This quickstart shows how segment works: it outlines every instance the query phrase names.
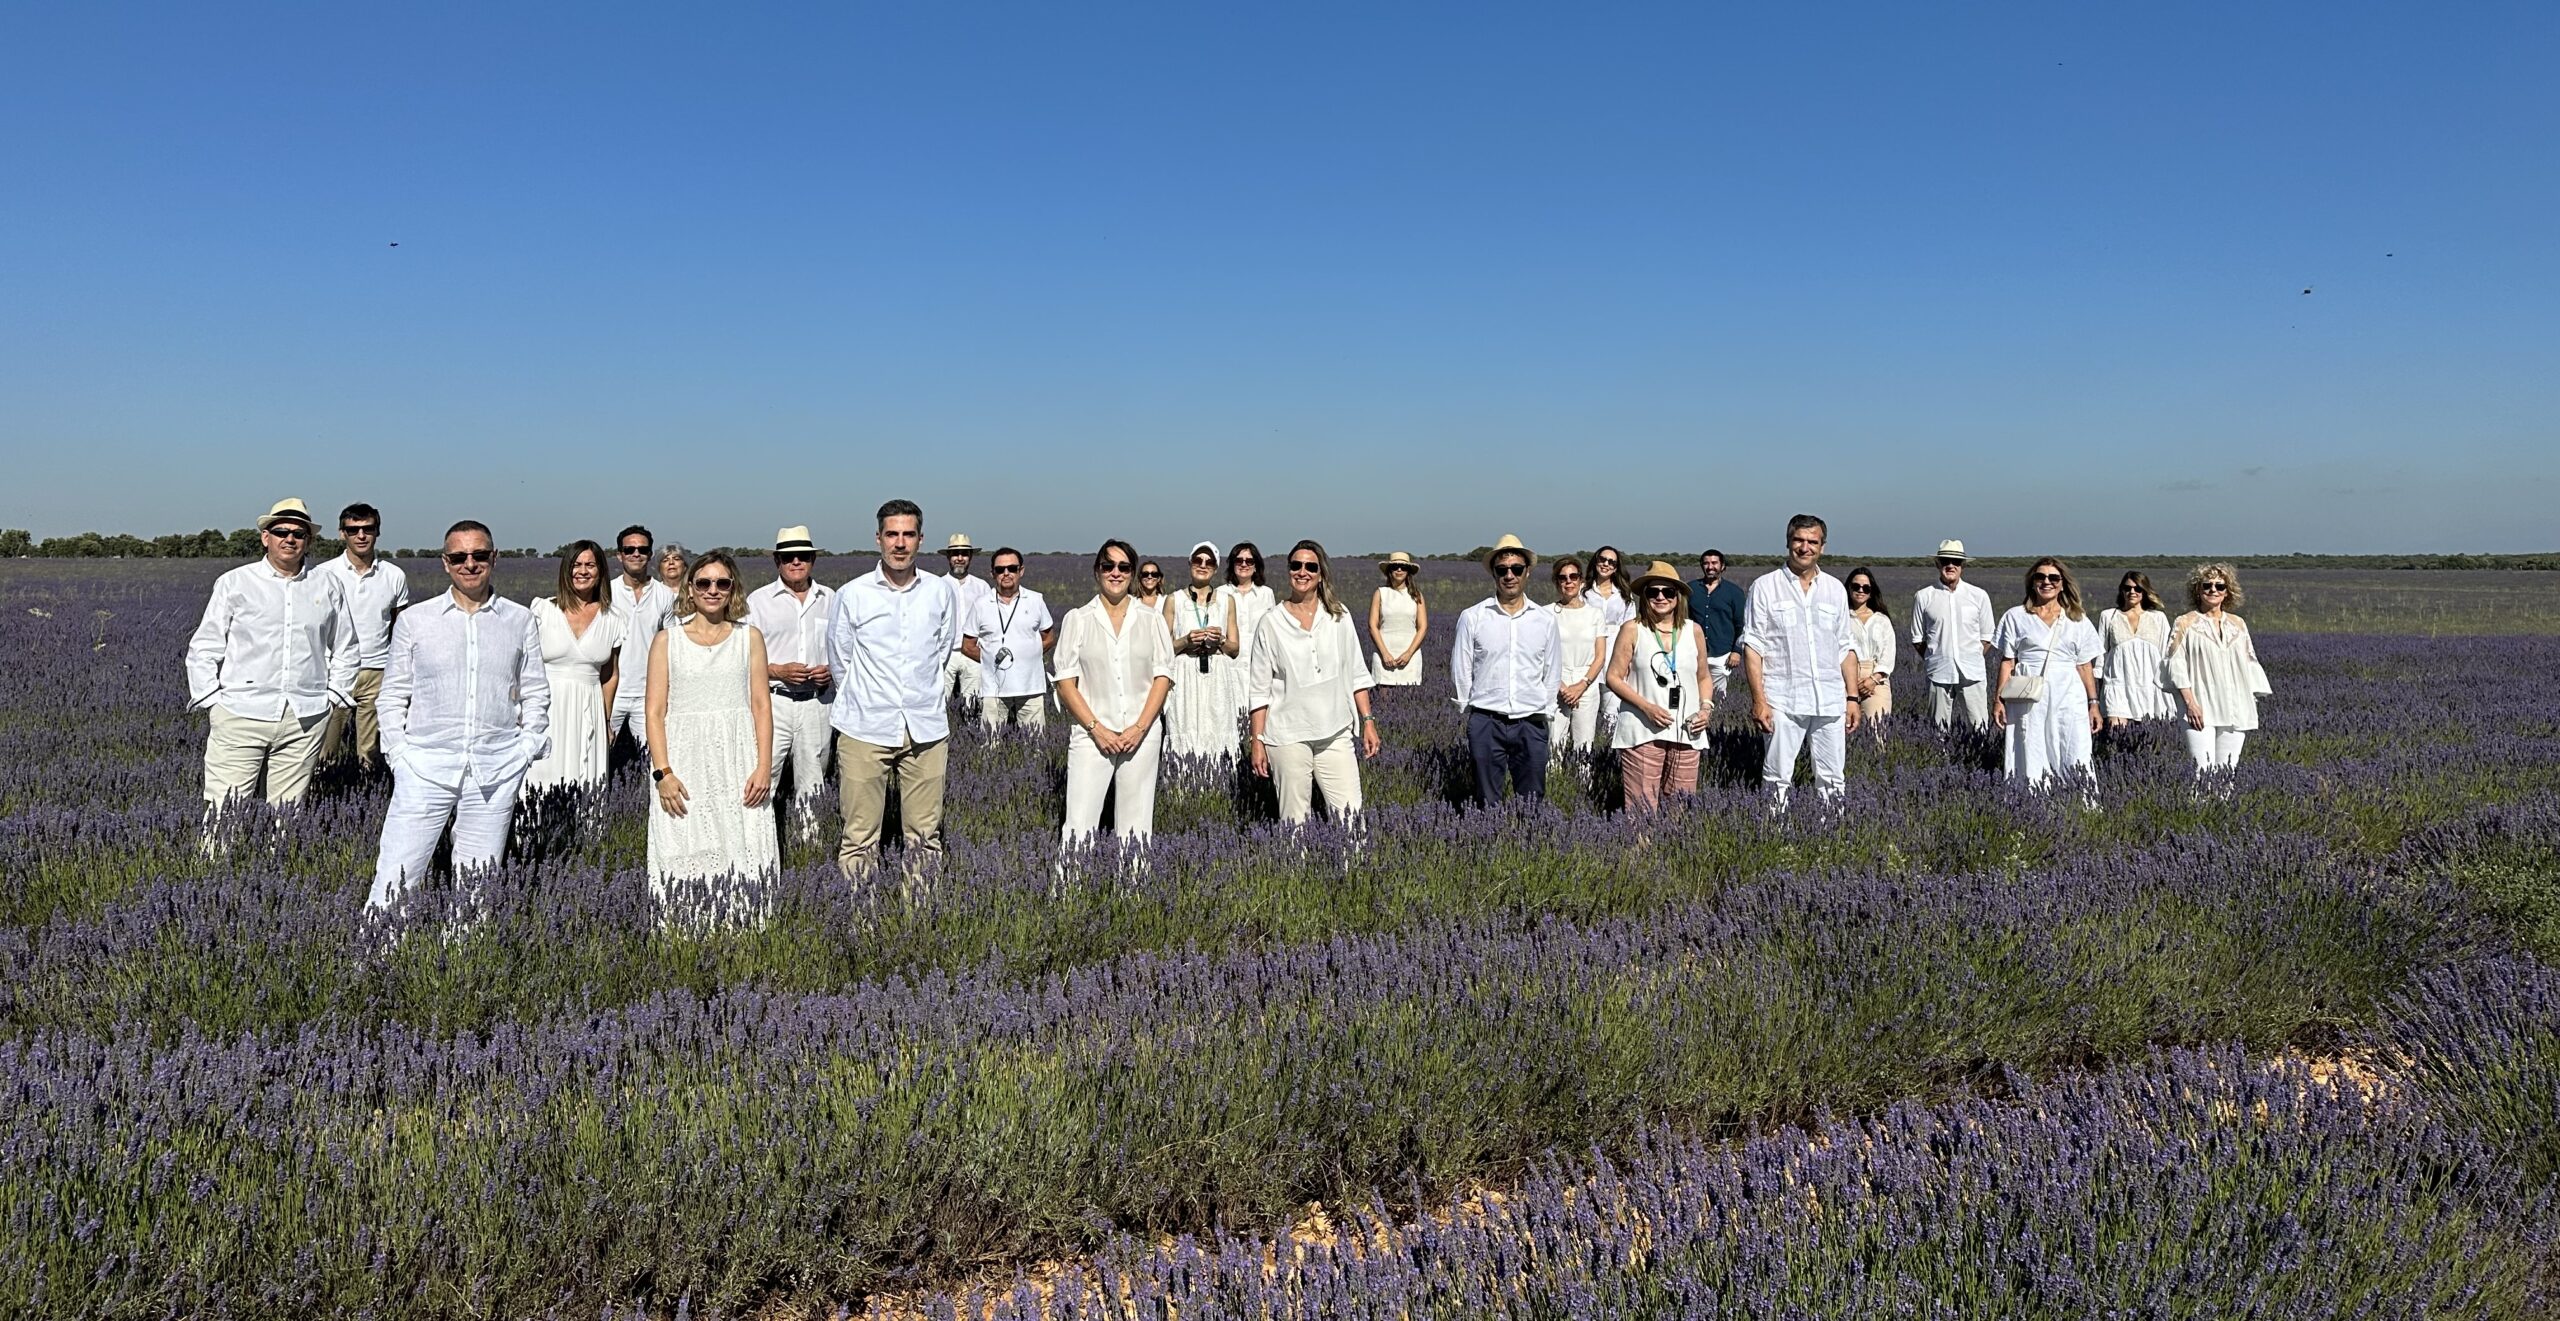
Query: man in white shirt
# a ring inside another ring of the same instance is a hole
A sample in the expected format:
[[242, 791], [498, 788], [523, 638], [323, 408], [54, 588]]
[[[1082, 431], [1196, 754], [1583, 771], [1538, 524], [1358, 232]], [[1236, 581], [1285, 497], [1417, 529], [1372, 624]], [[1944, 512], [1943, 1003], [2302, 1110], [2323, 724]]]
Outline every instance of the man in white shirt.
[[1827, 526], [1816, 516], [1799, 514], [1787, 524], [1787, 565], [1756, 580], [1749, 591], [1742, 645], [1757, 725], [1769, 736], [1763, 778], [1781, 809], [1785, 805], [1800, 752], [1810, 743], [1816, 785], [1825, 798], [1836, 797], [1845, 786], [1845, 737], [1859, 725], [1860, 707], [1846, 698], [1857, 680], [1851, 613], [1842, 582], [1818, 569], [1827, 540]]
[[406, 573], [398, 564], [377, 555], [382, 517], [370, 503], [357, 502], [342, 509], [339, 527], [344, 550], [341, 556], [320, 566], [321, 571], [337, 574], [343, 581], [354, 619], [359, 656], [351, 707], [334, 707], [323, 743], [325, 757], [333, 759], [347, 751], [348, 732], [353, 733], [353, 754], [363, 772], [381, 770], [377, 701], [394, 619], [411, 601]]
[[626, 731], [636, 752], [645, 756], [647, 661], [654, 637], [671, 620], [675, 602], [672, 590], [654, 574], [654, 536], [648, 528], [637, 524], [624, 528], [617, 538], [616, 556], [619, 573], [613, 578], [612, 605], [626, 616], [625, 635], [617, 650], [617, 669], [621, 677], [607, 738], [617, 745]]
[[828, 754], [833, 742], [829, 709], [837, 691], [827, 652], [827, 632], [835, 591], [813, 580], [817, 550], [806, 525], [779, 529], [772, 552], [779, 578], [748, 595], [748, 621], [763, 635], [771, 696], [773, 737], [770, 764], [789, 778], [788, 817], [796, 837], [807, 839], [815, 827], [815, 805], [824, 788]]
[[889, 780], [897, 781], [908, 875], [912, 878], [928, 858], [938, 856], [949, 721], [944, 685], [948, 657], [957, 649], [961, 633], [960, 597], [951, 580], [916, 571], [922, 535], [921, 509], [913, 502], [893, 498], [877, 510], [878, 567], [837, 590], [828, 626], [828, 660], [837, 689], [831, 713], [836, 742], [843, 824], [838, 860], [845, 876], [859, 886], [867, 881], [876, 864]]
[[[954, 533], [941, 551], [948, 569], [945, 579], [956, 593], [964, 641], [978, 605], [992, 594], [992, 587], [983, 579], [973, 577], [970, 572], [975, 552], [974, 544], [966, 533]], [[963, 649], [956, 642], [945, 666], [945, 692], [955, 695], [965, 711], [976, 709], [981, 693], [981, 667]]]
[[216, 812], [233, 796], [263, 791], [270, 805], [297, 802], [307, 793], [333, 707], [351, 706], [359, 657], [357, 624], [341, 577], [311, 570], [305, 563], [315, 524], [303, 500], [288, 497], [257, 520], [264, 554], [260, 560], [228, 571], [219, 577], [185, 654], [191, 709], [210, 710], [202, 794]]
[[497, 863], [502, 854], [526, 769], [546, 751], [550, 696], [535, 619], [527, 608], [492, 593], [494, 542], [485, 524], [464, 519], [445, 534], [442, 556], [451, 587], [405, 612], [394, 632], [379, 703], [384, 754], [394, 773], [394, 790], [384, 821], [368, 909], [387, 910], [427, 872], [438, 841], [449, 824], [453, 833], [452, 862], [458, 875]]
[[1459, 614], [1450, 664], [1456, 702], [1466, 714], [1466, 737], [1474, 769], [1476, 802], [1485, 806], [1515, 791], [1530, 798], [1543, 797], [1548, 759], [1548, 725], [1563, 678], [1562, 644], [1554, 612], [1534, 607], [1527, 599], [1526, 585], [1533, 558], [1514, 536], [1504, 535], [1486, 561], [1496, 593]]
[[1936, 555], [1938, 581], [1915, 592], [1908, 640], [1922, 658], [1931, 687], [1931, 711], [1939, 728], [1949, 727], [1960, 710], [1969, 728], [1982, 729], [1989, 721], [1986, 673], [1998, 616], [1986, 591], [1962, 580], [1967, 556], [1961, 539], [1941, 542]]
[[994, 589], [963, 616], [966, 626], [962, 642], [963, 653], [979, 667], [979, 709], [983, 724], [991, 730], [1009, 726], [1039, 728], [1045, 725], [1048, 686], [1046, 661], [1056, 636], [1055, 623], [1040, 592], [1021, 586], [1025, 558], [1017, 549], [1001, 546], [990, 555]]

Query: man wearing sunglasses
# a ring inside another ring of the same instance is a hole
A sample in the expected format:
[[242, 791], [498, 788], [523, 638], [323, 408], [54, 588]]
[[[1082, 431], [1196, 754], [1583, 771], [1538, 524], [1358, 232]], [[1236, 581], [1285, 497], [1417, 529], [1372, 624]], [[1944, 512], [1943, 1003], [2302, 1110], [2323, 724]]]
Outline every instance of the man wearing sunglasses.
[[340, 576], [352, 610], [357, 635], [358, 667], [353, 688], [354, 707], [334, 707], [324, 741], [323, 759], [333, 760], [349, 752], [348, 735], [353, 734], [352, 751], [364, 773], [381, 770], [377, 702], [394, 617], [411, 603], [407, 575], [400, 565], [378, 555], [381, 516], [374, 506], [359, 501], [342, 509], [339, 526], [344, 553], [320, 566], [320, 571]]
[[1931, 711], [1937, 726], [1947, 728], [1960, 712], [1969, 728], [1984, 729], [1990, 718], [1986, 675], [1997, 619], [1991, 600], [1982, 587], [1963, 581], [1967, 556], [1962, 540], [1941, 541], [1936, 556], [1936, 580], [1915, 593], [1908, 639], [1923, 661], [1931, 687]]
[[1801, 513], [1788, 522], [1786, 565], [1756, 580], [1749, 591], [1742, 645], [1757, 725], [1769, 736], [1763, 777], [1777, 807], [1784, 808], [1799, 755], [1810, 744], [1816, 786], [1825, 799], [1836, 797], [1845, 787], [1845, 736], [1857, 729], [1861, 709], [1847, 698], [1858, 682], [1852, 615], [1843, 583], [1818, 569], [1827, 541], [1827, 527], [1819, 517]]
[[626, 617], [625, 635], [617, 653], [618, 674], [622, 675], [607, 735], [620, 757], [621, 737], [627, 732], [635, 756], [646, 756], [646, 666], [653, 639], [671, 620], [675, 604], [673, 590], [653, 572], [655, 547], [652, 531], [636, 523], [623, 529], [617, 537], [615, 552], [618, 571], [613, 577], [612, 602]]
[[357, 625], [342, 578], [306, 566], [315, 523], [302, 499], [286, 498], [257, 520], [263, 552], [261, 560], [229, 570], [218, 579], [185, 654], [191, 709], [209, 711], [202, 794], [215, 814], [233, 797], [261, 791], [269, 804], [298, 802], [307, 792], [333, 708], [351, 706], [359, 657]]
[[807, 526], [779, 528], [772, 551], [778, 578], [748, 595], [748, 619], [764, 638], [773, 732], [770, 763], [777, 775], [787, 775], [790, 783], [786, 814], [796, 838], [809, 839], [816, 828], [816, 804], [823, 791], [833, 734], [829, 717], [836, 687], [826, 654], [827, 623], [836, 593], [813, 578], [817, 549]]
[[1455, 699], [1466, 719], [1466, 737], [1474, 771], [1476, 803], [1486, 806], [1513, 791], [1530, 798], [1543, 797], [1549, 748], [1548, 726], [1563, 679], [1562, 641], [1554, 612], [1532, 607], [1526, 596], [1527, 577], [1535, 560], [1515, 535], [1504, 534], [1486, 559], [1495, 594], [1459, 614], [1450, 662]]
[[502, 855], [526, 771], [548, 748], [550, 694], [535, 618], [527, 608], [492, 592], [494, 541], [486, 524], [466, 519], [448, 529], [441, 553], [450, 588], [404, 612], [394, 632], [380, 700], [382, 746], [395, 777], [367, 907], [386, 911], [426, 876], [440, 836], [451, 826], [453, 868], [462, 875], [493, 865]]
[[1056, 639], [1056, 624], [1040, 592], [1022, 586], [1025, 563], [1022, 553], [1009, 546], [997, 548], [989, 559], [995, 587], [964, 617], [963, 652], [979, 669], [979, 706], [982, 723], [988, 728], [1044, 727], [1048, 694], [1047, 656]]

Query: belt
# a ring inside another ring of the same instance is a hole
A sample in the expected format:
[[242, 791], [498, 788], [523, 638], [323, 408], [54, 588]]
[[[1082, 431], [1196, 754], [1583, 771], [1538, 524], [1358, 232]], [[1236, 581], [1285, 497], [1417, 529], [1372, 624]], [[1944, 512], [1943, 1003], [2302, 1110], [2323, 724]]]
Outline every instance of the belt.
[[1542, 721], [1547, 717], [1543, 711], [1521, 715], [1508, 715], [1488, 708], [1470, 707], [1471, 714], [1483, 716], [1508, 723], [1516, 723], [1532, 721]]
[[776, 696], [792, 701], [802, 701], [815, 700], [821, 695], [818, 689], [795, 690], [780, 684], [771, 685], [771, 692]]

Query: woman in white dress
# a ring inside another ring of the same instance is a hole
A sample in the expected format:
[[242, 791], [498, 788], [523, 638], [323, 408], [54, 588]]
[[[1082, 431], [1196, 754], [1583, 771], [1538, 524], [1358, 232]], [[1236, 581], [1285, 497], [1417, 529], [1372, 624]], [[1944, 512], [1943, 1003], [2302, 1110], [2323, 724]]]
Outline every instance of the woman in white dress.
[[2101, 612], [2098, 623], [2103, 651], [2098, 670], [2103, 715], [2111, 729], [2121, 730], [2133, 722], [2169, 719], [2178, 713], [2176, 695], [2162, 682], [2170, 621], [2146, 574], [2130, 570], [2121, 579], [2117, 605]]
[[[2062, 562], [2049, 557], [2037, 560], [2027, 571], [2025, 601], [2006, 612], [1995, 629], [1993, 645], [2000, 662], [1993, 684], [1992, 723], [2004, 732], [2004, 772], [2009, 779], [2036, 787], [2058, 773], [2091, 773], [2093, 737], [2102, 723], [2095, 668], [2101, 647], [2095, 630], [2086, 617], [2075, 580]], [[2042, 689], [2035, 697], [2006, 697], [2014, 677], [2042, 681], [2017, 685]]]
[[1098, 830], [1106, 802], [1111, 803], [1115, 833], [1125, 841], [1143, 841], [1150, 835], [1163, 734], [1157, 718], [1171, 686], [1175, 662], [1172, 637], [1162, 615], [1136, 603], [1129, 593], [1135, 553], [1129, 543], [1112, 538], [1099, 549], [1093, 565], [1098, 595], [1065, 615], [1053, 653], [1052, 668], [1058, 704], [1073, 723], [1068, 739], [1063, 842], [1072, 843]]
[[1421, 684], [1423, 668], [1418, 657], [1428, 630], [1428, 609], [1414, 582], [1420, 568], [1409, 553], [1396, 550], [1378, 564], [1388, 582], [1374, 591], [1366, 620], [1375, 652], [1372, 664], [1373, 681], [1380, 686], [1415, 686]]
[[1549, 716], [1550, 749], [1557, 754], [1569, 747], [1589, 752], [1598, 748], [1601, 696], [1611, 634], [1601, 609], [1589, 603], [1584, 592], [1585, 572], [1581, 562], [1569, 556], [1558, 559], [1550, 573], [1560, 599], [1546, 608], [1555, 614], [1561, 644], [1563, 683], [1559, 690], [1557, 710]]
[[1220, 671], [1239, 719], [1246, 711], [1247, 672], [1252, 660], [1251, 653], [1260, 620], [1274, 607], [1277, 598], [1265, 583], [1265, 564], [1256, 544], [1241, 541], [1229, 550], [1226, 560], [1225, 583], [1218, 590], [1233, 600], [1238, 648], [1227, 660], [1213, 659], [1213, 668]]
[[2191, 611], [2176, 622], [2167, 651], [2166, 678], [2176, 691], [2186, 717], [2186, 741], [2199, 775], [2235, 767], [2247, 734], [2258, 727], [2258, 698], [2271, 691], [2244, 620], [2234, 613], [2244, 599], [2233, 565], [2219, 563], [2196, 566], [2186, 582]]
[[762, 876], [779, 869], [779, 846], [770, 802], [772, 713], [762, 636], [743, 621], [747, 612], [737, 568], [725, 553], [708, 552], [691, 566], [674, 614], [679, 624], [659, 633], [650, 646], [646, 717], [655, 793], [648, 825], [648, 863], [652, 890], [664, 904], [684, 882]]
[[522, 788], [527, 795], [554, 787], [591, 785], [605, 778], [610, 740], [610, 716], [620, 684], [617, 657], [627, 623], [624, 613], [611, 605], [605, 585], [604, 553], [597, 542], [582, 540], [573, 544], [560, 563], [556, 596], [530, 600], [550, 692], [550, 749], [528, 769]]
[[1204, 541], [1191, 548], [1186, 589], [1166, 596], [1162, 611], [1176, 648], [1172, 691], [1164, 705], [1165, 749], [1182, 756], [1235, 756], [1239, 736], [1235, 701], [1230, 696], [1228, 666], [1238, 654], [1241, 644], [1233, 601], [1218, 582], [1219, 555], [1216, 546]]
[[1877, 741], [1883, 738], [1883, 719], [1892, 709], [1891, 678], [1895, 660], [1896, 638], [1888, 608], [1872, 570], [1860, 566], [1844, 578], [1844, 588], [1851, 606], [1853, 647], [1858, 664], [1861, 725], [1872, 730]]
[[[1607, 638], [1614, 639], [1621, 627], [1637, 613], [1629, 576], [1623, 565], [1621, 551], [1604, 544], [1592, 552], [1587, 572], [1585, 598], [1593, 606], [1601, 610]], [[1604, 682], [1598, 719], [1604, 730], [1614, 730], [1621, 700], [1617, 692]]]
[[1381, 744], [1370, 704], [1371, 674], [1362, 659], [1353, 623], [1330, 585], [1328, 560], [1319, 542], [1301, 540], [1287, 558], [1290, 598], [1265, 614], [1246, 653], [1249, 659], [1250, 759], [1253, 774], [1273, 779], [1283, 822], [1303, 822], [1311, 813], [1314, 793], [1321, 789], [1329, 812], [1346, 819], [1358, 812], [1362, 798], [1355, 746], [1359, 757], [1375, 758]]
[[1700, 758], [1712, 709], [1712, 685], [1703, 630], [1688, 618], [1688, 586], [1670, 563], [1656, 560], [1634, 586], [1641, 613], [1620, 626], [1611, 650], [1607, 683], [1621, 698], [1612, 736], [1628, 810], [1653, 810], [1664, 795], [1695, 796]]

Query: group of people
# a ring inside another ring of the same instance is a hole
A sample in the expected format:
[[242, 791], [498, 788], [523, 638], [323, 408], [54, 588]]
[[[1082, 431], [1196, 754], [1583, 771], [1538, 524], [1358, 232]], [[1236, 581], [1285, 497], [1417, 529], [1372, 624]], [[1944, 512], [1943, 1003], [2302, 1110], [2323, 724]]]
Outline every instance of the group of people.
[[[382, 519], [367, 503], [342, 510], [340, 558], [306, 564], [316, 524], [302, 500], [284, 499], [258, 520], [264, 556], [220, 577], [186, 655], [192, 705], [210, 712], [203, 791], [212, 810], [247, 792], [280, 804], [301, 798], [327, 748], [387, 766], [395, 776], [369, 903], [386, 908], [422, 876], [446, 834], [457, 869], [496, 862], [524, 796], [603, 779], [617, 739], [648, 758], [653, 790], [647, 850], [653, 887], [777, 867], [776, 787], [789, 829], [810, 838], [832, 759], [841, 803], [838, 865], [857, 881], [876, 873], [892, 784], [910, 870], [937, 854], [953, 699], [990, 727], [1039, 726], [1053, 707], [1070, 721], [1063, 838], [1149, 835], [1161, 754], [1236, 755], [1273, 782], [1284, 821], [1360, 809], [1360, 762], [1380, 749], [1372, 689], [1420, 683], [1431, 620], [1410, 554], [1388, 555], [1366, 613], [1367, 649], [1317, 541], [1292, 545], [1276, 590], [1253, 543], [1195, 545], [1181, 586], [1117, 538], [1093, 556], [1094, 596], [1059, 617], [1023, 579], [1025, 556], [1008, 546], [990, 554], [991, 582], [969, 573], [978, 549], [963, 535], [943, 545], [946, 573], [923, 572], [923, 511], [899, 499], [876, 511], [876, 567], [835, 589], [815, 581], [816, 547], [805, 525], [776, 533], [776, 581], [747, 593], [732, 557], [659, 546], [645, 526], [566, 548], [553, 593], [522, 606], [493, 594], [494, 541], [483, 523], [454, 523], [440, 551], [448, 589], [413, 602], [405, 572], [377, 553]], [[1483, 558], [1492, 594], [1457, 614], [1448, 659], [1480, 802], [1543, 792], [1552, 754], [1565, 747], [1613, 749], [1630, 808], [1693, 792], [1714, 712], [1742, 675], [1754, 724], [1767, 736], [1763, 780], [1781, 805], [1807, 752], [1820, 793], [1842, 791], [1846, 737], [1889, 713], [1896, 632], [1872, 572], [1823, 573], [1824, 521], [1802, 514], [1786, 526], [1787, 562], [1743, 589], [1709, 549], [1693, 582], [1658, 559], [1633, 577], [1614, 547], [1553, 563], [1554, 603], [1528, 600], [1534, 554], [1507, 534]], [[2069, 568], [2049, 557], [2029, 568], [2020, 602], [1995, 618], [1988, 594], [1966, 580], [1963, 544], [1949, 541], [1912, 605], [1908, 640], [1927, 668], [1933, 718], [2002, 730], [2007, 773], [2029, 784], [2087, 770], [2102, 725], [2181, 716], [2200, 771], [2232, 766], [2266, 692], [2229, 564], [2200, 565], [2188, 578], [2190, 610], [2172, 622], [2143, 574], [2125, 574], [2115, 604], [2090, 621]]]

